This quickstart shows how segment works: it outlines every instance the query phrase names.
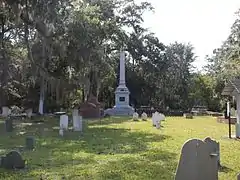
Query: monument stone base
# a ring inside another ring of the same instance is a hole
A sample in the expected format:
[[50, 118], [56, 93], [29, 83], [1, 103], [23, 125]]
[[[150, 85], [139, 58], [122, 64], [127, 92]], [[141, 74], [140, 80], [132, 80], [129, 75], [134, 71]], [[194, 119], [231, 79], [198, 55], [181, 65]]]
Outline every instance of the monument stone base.
[[133, 110], [135, 109], [130, 106], [126, 106], [120, 107], [122, 106], [118, 107], [114, 106], [113, 108], [106, 109], [104, 112], [105, 115], [116, 116], [132, 116], [135, 111]]

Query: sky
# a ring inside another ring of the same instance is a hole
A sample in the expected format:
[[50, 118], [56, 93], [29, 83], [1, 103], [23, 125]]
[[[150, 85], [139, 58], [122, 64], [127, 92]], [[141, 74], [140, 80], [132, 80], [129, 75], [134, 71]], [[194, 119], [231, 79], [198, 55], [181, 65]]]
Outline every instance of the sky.
[[[240, 8], [240, 0], [144, 0], [146, 1], [151, 3], [155, 9], [155, 13], [149, 12], [144, 13], [144, 27], [149, 28], [150, 31], [155, 33], [159, 40], [165, 44], [172, 43], [176, 41], [183, 43], [191, 43], [195, 49], [195, 53], [197, 58], [193, 65], [199, 70], [206, 64], [205, 59], [205, 55], [211, 55], [214, 49], [220, 47], [223, 41], [225, 41], [230, 33], [232, 24], [233, 24], [236, 18], [235, 12]], [[143, 0], [136, 0], [136, 2], [142, 2]]]

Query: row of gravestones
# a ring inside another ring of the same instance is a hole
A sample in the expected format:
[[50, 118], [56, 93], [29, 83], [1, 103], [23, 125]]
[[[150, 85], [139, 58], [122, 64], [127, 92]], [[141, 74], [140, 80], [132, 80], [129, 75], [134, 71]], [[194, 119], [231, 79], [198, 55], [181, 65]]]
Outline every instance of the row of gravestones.
[[[161, 113], [157, 112], [156, 112], [152, 114], [152, 122], [153, 126], [155, 126], [158, 130], [161, 126], [161, 121], [164, 121], [165, 119], [165, 115]], [[146, 113], [144, 111], [141, 115], [141, 119], [144, 121], [146, 121], [148, 117]], [[134, 114], [133, 112], [133, 119], [134, 121], [138, 121], [139, 117], [139, 115], [136, 111]]]
[[[83, 125], [83, 121], [82, 116], [79, 115], [78, 109], [74, 109], [72, 113], [73, 125], [73, 130], [76, 131], [82, 132]], [[60, 122], [59, 127], [60, 125], [59, 131], [59, 135], [63, 136], [64, 131], [67, 131], [68, 130], [69, 120], [68, 115], [64, 115], [66, 114], [60, 116]]]

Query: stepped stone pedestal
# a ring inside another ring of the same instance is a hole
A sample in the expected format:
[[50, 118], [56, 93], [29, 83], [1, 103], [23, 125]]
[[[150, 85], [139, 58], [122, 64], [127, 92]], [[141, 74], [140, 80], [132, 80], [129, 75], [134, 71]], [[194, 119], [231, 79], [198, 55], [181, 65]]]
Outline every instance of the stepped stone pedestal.
[[126, 85], [125, 80], [125, 52], [123, 51], [121, 51], [120, 56], [120, 75], [119, 84], [115, 92], [115, 106], [112, 108], [106, 109], [104, 112], [105, 115], [118, 116], [132, 116], [134, 112], [134, 108], [129, 105], [129, 97], [130, 93]]

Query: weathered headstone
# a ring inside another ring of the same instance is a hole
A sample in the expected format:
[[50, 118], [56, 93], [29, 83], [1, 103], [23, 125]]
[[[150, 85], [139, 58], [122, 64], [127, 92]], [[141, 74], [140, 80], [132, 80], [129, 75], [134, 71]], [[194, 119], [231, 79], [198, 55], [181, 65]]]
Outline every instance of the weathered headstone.
[[26, 110], [27, 117], [30, 118], [32, 117], [33, 112], [32, 108], [30, 108]]
[[82, 131], [82, 116], [73, 116], [73, 130], [76, 131]]
[[69, 129], [68, 128], [68, 116], [66, 115], [61, 115], [60, 118], [60, 127], [61, 127], [65, 130]]
[[160, 113], [156, 112], [152, 114], [152, 122], [153, 126], [156, 126], [156, 122], [158, 118], [158, 114]]
[[159, 118], [157, 116], [156, 123], [156, 128], [159, 129], [160, 129], [161, 126], [161, 122]]
[[238, 174], [237, 179], [238, 180], [240, 180], [240, 174]]
[[21, 169], [25, 168], [25, 159], [24, 161], [20, 153], [16, 151], [12, 151], [8, 153], [5, 157], [1, 157], [1, 167], [8, 169]]
[[187, 119], [193, 119], [193, 115], [190, 113], [184, 113], [184, 115], [183, 116]]
[[138, 121], [139, 115], [137, 112], [134, 112], [133, 115], [133, 119], [134, 121]]
[[62, 136], [64, 135], [64, 129], [62, 125], [61, 124], [59, 131], [59, 135]]
[[33, 150], [35, 147], [35, 138], [33, 137], [26, 137], [26, 149], [31, 150]]
[[146, 113], [144, 111], [141, 116], [142, 120], [145, 121], [146, 121], [148, 117]]
[[13, 119], [9, 117], [7, 117], [7, 119], [5, 121], [5, 126], [6, 132], [12, 132], [13, 130]]
[[165, 115], [161, 113], [159, 113], [159, 117], [160, 121], [164, 121], [165, 119]]
[[3, 106], [2, 109], [2, 115], [3, 117], [7, 117], [11, 112], [9, 108], [5, 106]]
[[208, 137], [204, 139], [204, 142], [207, 143], [209, 149], [212, 154], [212, 155], [216, 154], [218, 163], [218, 167], [220, 168], [220, 146], [218, 141], [217, 143], [214, 139], [213, 141], [210, 137]]
[[208, 146], [208, 144], [198, 139], [191, 139], [184, 144], [182, 148], [181, 155], [176, 174], [175, 179], [176, 180], [218, 180], [218, 172], [217, 157], [213, 155]]

